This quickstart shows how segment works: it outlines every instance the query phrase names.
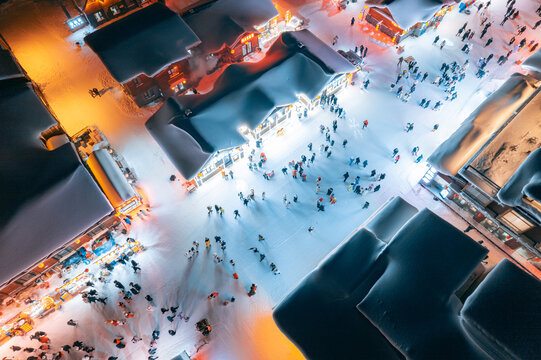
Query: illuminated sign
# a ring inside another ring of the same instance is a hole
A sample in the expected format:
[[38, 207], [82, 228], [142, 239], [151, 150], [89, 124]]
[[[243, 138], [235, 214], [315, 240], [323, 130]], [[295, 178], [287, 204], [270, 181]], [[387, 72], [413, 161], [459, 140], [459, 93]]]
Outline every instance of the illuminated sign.
[[81, 15], [74, 18], [67, 20], [66, 23], [68, 25], [69, 29], [73, 31], [81, 27], [86, 25], [87, 23], [86, 19]]
[[248, 35], [244, 37], [241, 39], [241, 43], [243, 43], [243, 44], [247, 42], [253, 38], [255, 34], [252, 34]]

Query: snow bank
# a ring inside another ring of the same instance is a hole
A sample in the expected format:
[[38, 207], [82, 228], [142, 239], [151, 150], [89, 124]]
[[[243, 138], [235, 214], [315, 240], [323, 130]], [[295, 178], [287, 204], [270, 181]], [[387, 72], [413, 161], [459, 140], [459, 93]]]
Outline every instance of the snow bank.
[[443, 172], [452, 175], [456, 175], [460, 169], [490, 137], [520, 106], [535, 90], [538, 84], [534, 78], [515, 73], [496, 91], [485, 100], [461, 125], [447, 140], [440, 145], [428, 159], [428, 162]]
[[425, 21], [429, 19], [446, 4], [454, 4], [459, 1], [451, 0], [368, 0], [365, 4], [381, 7], [387, 7], [390, 11], [394, 19], [403, 29], [407, 29], [414, 25], [418, 22]]
[[523, 205], [523, 196], [527, 196], [532, 199], [540, 203], [541, 203], [541, 148], [536, 149], [538, 150], [533, 151], [521, 165], [514, 174], [500, 190], [497, 195], [498, 199], [505, 204], [511, 206], [518, 206]]

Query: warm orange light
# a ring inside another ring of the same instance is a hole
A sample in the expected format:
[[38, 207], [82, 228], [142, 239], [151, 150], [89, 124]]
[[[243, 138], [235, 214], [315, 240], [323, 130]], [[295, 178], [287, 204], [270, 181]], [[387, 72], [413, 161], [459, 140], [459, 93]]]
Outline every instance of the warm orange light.
[[248, 35], [241, 39], [241, 43], [244, 43], [250, 40], [254, 37], [255, 34], [252, 34]]
[[235, 52], [235, 50], [233, 48], [231, 51], [231, 54], [234, 54]]
[[74, 242], [77, 244], [78, 244], [82, 241], [79, 239], [78, 239]]
[[43, 268], [44, 267], [44, 263], [42, 263], [38, 265], [38, 268]]

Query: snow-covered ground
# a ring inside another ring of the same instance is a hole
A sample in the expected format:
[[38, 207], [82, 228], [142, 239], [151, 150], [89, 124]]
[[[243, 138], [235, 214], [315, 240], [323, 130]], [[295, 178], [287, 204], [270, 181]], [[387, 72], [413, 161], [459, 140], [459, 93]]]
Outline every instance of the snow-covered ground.
[[[264, 141], [262, 150], [267, 156], [266, 169], [275, 169], [276, 175], [269, 181], [263, 179], [262, 172], [249, 170], [244, 160], [231, 167], [235, 178], [226, 182], [219, 175], [188, 196], [180, 182], [169, 182], [169, 176], [176, 172], [164, 153], [145, 130], [143, 124], [153, 110], [140, 110], [123, 94], [94, 54], [86, 46], [78, 50], [68, 39], [69, 32], [59, 29], [63, 21], [61, 9], [44, 2], [22, 1], [4, 4], [0, 18], [0, 30], [12, 47], [21, 64], [42, 88], [53, 110], [70, 135], [90, 124], [98, 125], [115, 147], [136, 170], [143, 190], [150, 200], [153, 213], [145, 220], [136, 220], [132, 229], [133, 236], [144, 243], [147, 250], [136, 258], [143, 271], [137, 276], [128, 268], [116, 267], [112, 277], [126, 283], [136, 280], [144, 289], [129, 306], [136, 314], [125, 326], [113, 327], [104, 324], [104, 319], [122, 319], [122, 311], [116, 304], [119, 296], [114, 286], [99, 287], [97, 291], [109, 297], [109, 305], [87, 305], [78, 296], [39, 323], [37, 328], [49, 333], [54, 349], [78, 339], [96, 347], [95, 358], [104, 359], [113, 354], [122, 359], [146, 359], [151, 331], [159, 327], [158, 354], [161, 359], [169, 359], [185, 350], [192, 355], [203, 341], [193, 324], [207, 317], [213, 328], [207, 344], [200, 349], [201, 359], [294, 359], [302, 357], [274, 326], [271, 317], [272, 308], [334, 248], [358, 227], [392, 196], [401, 195], [418, 207], [430, 207], [461, 229], [467, 225], [416, 184], [426, 171], [425, 162], [415, 163], [410, 151], [416, 145], [425, 158], [459, 126], [460, 122], [518, 67], [510, 61], [500, 68], [494, 60], [488, 65], [489, 75], [480, 80], [474, 76], [476, 59], [493, 52], [496, 58], [507, 51], [504, 44], [510, 36], [498, 26], [504, 11], [504, 1], [494, 2], [489, 11], [495, 22], [487, 35], [495, 38], [491, 47], [475, 46], [468, 56], [459, 51], [463, 43], [453, 34], [466, 21], [479, 32], [479, 17], [450, 12], [437, 30], [405, 41], [405, 56], [414, 56], [422, 72], [429, 71], [428, 80], [419, 84], [408, 104], [401, 101], [387, 90], [396, 77], [398, 56], [393, 48], [383, 49], [372, 43], [349, 20], [357, 16], [364, 3], [360, 2], [337, 14], [317, 2], [289, 0], [304, 5], [296, 9], [301, 16], [310, 20], [308, 28], [328, 43], [339, 33], [338, 49], [349, 49], [361, 43], [369, 47], [366, 68], [371, 83], [367, 91], [360, 88], [361, 82], [342, 91], [337, 98], [346, 111], [346, 120], [338, 120], [338, 131], [330, 136], [336, 142], [328, 159], [318, 148], [325, 140], [319, 129], [320, 123], [330, 127], [334, 116], [327, 110], [317, 109], [300, 121], [294, 117], [288, 123], [283, 136], [273, 135]], [[442, 63], [456, 61], [461, 64], [467, 59], [472, 63], [465, 80], [458, 85], [458, 97], [453, 103], [444, 103], [439, 112], [421, 108], [415, 104], [424, 96], [434, 102], [444, 99], [443, 89], [431, 84]], [[341, 175], [348, 171], [352, 180], [359, 174], [362, 187], [377, 182], [369, 177], [371, 169], [387, 174], [380, 191], [359, 196], [348, 191]], [[316, 156], [314, 164], [306, 169], [306, 183], [282, 174], [280, 169], [303, 154], [309, 157], [307, 144], [312, 142]], [[158, 310], [147, 312], [144, 294], [151, 294], [158, 307], [180, 305], [180, 310], [190, 315], [190, 321], [170, 323]], [[213, 238], [216, 234], [226, 241], [225, 259], [235, 259], [235, 269], [227, 263], [214, 264], [213, 254], [223, 255]], [[315, 195], [315, 179], [322, 176], [321, 190], [334, 187], [337, 203], [331, 206], [325, 193]], [[17, 338], [0, 347], [0, 356], [13, 356], [9, 345], [30, 343], [29, 338]], [[192, 245], [192, 240], [201, 243], [199, 255], [189, 262], [183, 255]], [[525, 20], [531, 25], [535, 15], [533, 2], [518, 5], [522, 14], [531, 13]], [[244, 207], [236, 194], [241, 190], [246, 196], [253, 187], [257, 198]], [[226, 210], [223, 218], [215, 214], [207, 215], [206, 205], [220, 204]], [[93, 87], [113, 88], [99, 98], [91, 98], [87, 90]], [[351, 155], [369, 161], [366, 168], [347, 165]], [[504, 256], [493, 246], [486, 244], [490, 249], [489, 266]], [[431, 44], [436, 33], [448, 42], [443, 51]], [[112, 339], [120, 335], [128, 341], [124, 350], [115, 349]], [[325, 212], [316, 212], [316, 198], [325, 197]], [[395, 146], [400, 150], [401, 160], [395, 165], [390, 156]], [[257, 295], [248, 298], [245, 293], [253, 282], [258, 286]], [[262, 261], [248, 249], [255, 246], [267, 257]], [[282, 274], [273, 275], [268, 266], [273, 261]], [[81, 324], [75, 329], [65, 325], [71, 317]], [[204, 250], [204, 237], [211, 237], [211, 251]], [[415, 122], [414, 130], [406, 134], [404, 128], [407, 122]], [[515, 30], [516, 22], [509, 20], [504, 28], [508, 31]], [[129, 340], [135, 333], [144, 339], [134, 345]], [[238, 300], [224, 307], [224, 299], [233, 296]], [[284, 193], [293, 205], [287, 209], [282, 200]], [[219, 291], [219, 299], [206, 299], [212, 291]], [[67, 358], [78, 359], [84, 354], [72, 351]], [[474, 43], [485, 44], [487, 37], [480, 40], [476, 34]], [[235, 220], [232, 213], [237, 208], [242, 216]], [[400, 82], [405, 87], [412, 84], [411, 78]], [[171, 328], [178, 329], [174, 337], [166, 333]], [[363, 130], [361, 122], [369, 120], [368, 128]], [[371, 202], [368, 209], [361, 209], [365, 201]], [[239, 281], [232, 278], [234, 270], [239, 274]], [[299, 203], [292, 202], [293, 194], [298, 195]], [[476, 240], [481, 239], [476, 232], [469, 232]], [[436, 132], [430, 131], [437, 122], [440, 126]], [[532, 32], [529, 28], [525, 35], [530, 40]], [[342, 147], [343, 138], [348, 140], [347, 147]], [[258, 242], [258, 233], [266, 238]]]

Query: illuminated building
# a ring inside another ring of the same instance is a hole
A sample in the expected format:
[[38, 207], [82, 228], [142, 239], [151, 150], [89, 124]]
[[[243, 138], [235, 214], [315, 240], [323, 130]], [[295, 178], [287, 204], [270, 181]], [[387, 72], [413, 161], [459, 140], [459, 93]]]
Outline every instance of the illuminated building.
[[191, 9], [180, 15], [161, 4], [154, 4], [129, 15], [85, 37], [85, 41], [101, 59], [112, 75], [126, 90], [133, 98], [138, 106], [154, 105], [171, 96], [184, 93], [196, 87], [203, 76], [210, 74], [229, 64], [243, 61], [248, 56], [259, 50], [259, 33], [256, 29], [275, 17], [278, 11], [269, 0], [261, 0], [256, 7], [246, 0], [216, 0]]
[[541, 91], [539, 78], [531, 75], [522, 75], [517, 73], [512, 76], [496, 91], [489, 96], [463, 123], [460, 128], [435, 150], [428, 160], [432, 167], [422, 183], [425, 187], [436, 192], [443, 191], [442, 196], [447, 202], [481, 230], [489, 232], [503, 243], [510, 253], [516, 253], [528, 260], [534, 266], [541, 270], [541, 194], [538, 189], [541, 175], [539, 141], [541, 134], [539, 123], [541, 100]]
[[284, 122], [291, 118], [295, 102], [301, 108], [312, 109], [319, 104], [320, 98], [323, 93], [330, 95], [347, 85], [350, 73], [357, 70], [351, 63], [307, 30], [282, 33], [268, 51], [263, 59], [256, 63], [246, 63], [230, 65], [217, 80], [212, 91], [202, 95], [186, 95], [168, 99], [158, 111], [147, 121], [146, 126], [152, 135], [165, 151], [182, 175], [187, 179], [192, 179], [195, 175], [194, 185], [198, 185], [222, 170], [235, 160], [243, 156], [242, 145], [248, 141], [257, 142], [263, 134], [283, 131]]
[[[2, 188], [2, 197], [0, 205], [0, 301], [10, 297], [16, 297], [29, 287], [44, 283], [52, 276], [58, 273], [68, 259], [77, 257], [80, 248], [104, 236], [114, 229], [120, 231], [122, 227], [123, 210], [128, 203], [112, 203], [106, 195], [112, 191], [105, 188], [103, 179], [98, 179], [88, 166], [83, 155], [85, 146], [90, 143], [91, 135], [70, 139], [52, 114], [40, 91], [28, 78], [13, 56], [4, 40], [0, 36], [0, 111], [2, 115], [2, 130], [0, 134], [0, 181]], [[120, 181], [110, 178], [118, 190]], [[92, 153], [99, 147], [90, 147], [88, 152]], [[128, 182], [127, 178], [121, 175], [123, 182]], [[106, 146], [106, 139], [100, 144]]]

